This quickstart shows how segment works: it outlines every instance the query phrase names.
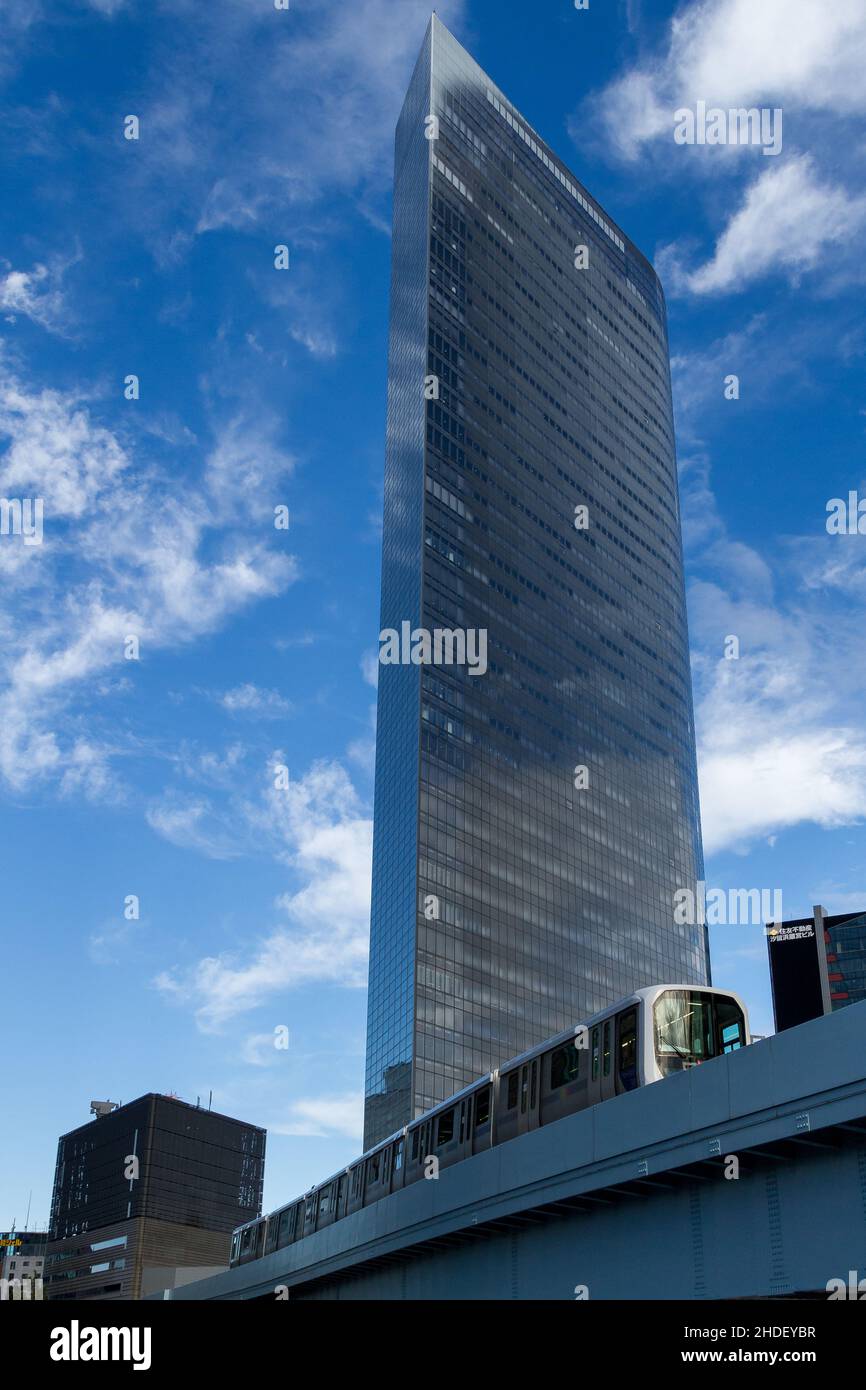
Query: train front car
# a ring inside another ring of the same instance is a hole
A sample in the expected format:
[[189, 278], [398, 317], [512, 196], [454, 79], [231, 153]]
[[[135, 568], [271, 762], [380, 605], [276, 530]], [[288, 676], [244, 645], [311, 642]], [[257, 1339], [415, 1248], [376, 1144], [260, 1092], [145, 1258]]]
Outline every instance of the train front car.
[[642, 998], [645, 1023], [643, 1057], [645, 1082], [663, 1079], [670, 1074], [688, 1069], [748, 1045], [750, 1040], [747, 1012], [742, 1001], [733, 993], [707, 987], [664, 985], [651, 990], [638, 991]]

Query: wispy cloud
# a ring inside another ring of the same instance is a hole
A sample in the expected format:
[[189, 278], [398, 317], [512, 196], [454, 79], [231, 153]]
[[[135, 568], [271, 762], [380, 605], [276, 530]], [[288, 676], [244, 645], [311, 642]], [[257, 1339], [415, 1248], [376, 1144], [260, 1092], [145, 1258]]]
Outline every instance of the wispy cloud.
[[[843, 0], [825, 9], [805, 0], [693, 0], [680, 6], [670, 21], [664, 38], [599, 92], [590, 93], [569, 124], [573, 139], [584, 144], [593, 131], [606, 149], [632, 164], [640, 158], [643, 177], [694, 182], [706, 195], [710, 214], [725, 209], [726, 221], [711, 257], [695, 269], [684, 269], [684, 250], [667, 247], [663, 254], [666, 279], [674, 293], [707, 294], [739, 290], [761, 276], [779, 270], [794, 280], [807, 273], [840, 283], [863, 274], [858, 235], [864, 224], [866, 201], [861, 194], [864, 152], [854, 119], [866, 112], [866, 89], [861, 76], [866, 60], [866, 11], [859, 0]], [[768, 162], [755, 145], [737, 143], [674, 145], [675, 111], [693, 109], [698, 100], [724, 111], [758, 108], [781, 109], [784, 126], [783, 154]], [[711, 180], [746, 181], [742, 194], [727, 192], [722, 203], [710, 191]], [[840, 146], [846, 148], [848, 187], [831, 152]]]
[[[755, 316], [740, 331], [709, 343], [702, 354], [673, 360], [679, 434], [687, 445], [681, 483], [685, 546], [690, 569], [689, 620], [693, 657], [703, 833], [706, 851], [741, 850], [795, 825], [810, 823], [829, 829], [866, 819], [866, 742], [859, 715], [866, 676], [866, 662], [854, 657], [840, 671], [837, 653], [842, 634], [859, 632], [866, 621], [866, 559], [855, 537], [831, 537], [825, 532], [823, 507], [817, 504], [811, 534], [772, 536], [761, 552], [732, 534], [716, 504], [712, 464], [700, 434], [713, 398], [717, 408], [740, 409], [743, 404], [719, 406], [723, 374], [741, 371], [750, 397], [779, 391], [780, 376], [800, 372], [800, 343], [788, 339], [789, 356], [769, 350], [770, 326], [764, 316]], [[740, 646], [737, 659], [725, 659], [725, 642], [735, 636]], [[827, 670], [836, 670], [836, 680], [827, 681]]]
[[30, 387], [0, 352], [0, 496], [43, 498], [46, 534], [42, 545], [25, 547], [6, 537], [0, 550], [5, 596], [0, 612], [3, 649], [0, 666], [0, 773], [19, 789], [51, 773], [65, 776], [67, 788], [78, 781], [97, 793], [109, 747], [98, 753], [99, 736], [85, 727], [62, 733], [63, 713], [80, 694], [119, 669], [128, 677], [134, 670], [128, 638], [136, 638], [140, 660], [215, 632], [227, 618], [255, 601], [282, 592], [296, 578], [297, 566], [267, 522], [272, 499], [265, 478], [249, 474], [242, 488], [223, 463], [219, 444], [204, 468], [205, 487], [172, 478], [131, 439], [124, 439], [99, 423], [83, 394]]
[[[636, 159], [646, 144], [660, 137], [672, 142], [675, 110], [701, 99], [727, 109], [789, 102], [798, 108], [842, 117], [866, 111], [866, 92], [861, 76], [866, 62], [866, 12], [859, 0], [840, 0], [831, 7], [818, 7], [810, 0], [710, 0], [683, 4], [671, 19], [665, 42], [592, 97], [592, 105], [600, 114], [610, 146], [629, 159]], [[696, 153], [705, 160], [719, 152], [706, 146]]]
[[249, 682], [222, 693], [217, 699], [222, 707], [232, 714], [254, 714], [261, 718], [277, 718], [290, 715], [293, 709], [292, 704], [276, 691], [259, 688]]
[[64, 336], [70, 331], [71, 317], [62, 292], [62, 278], [71, 261], [55, 259], [48, 265], [38, 263], [29, 271], [16, 270], [7, 264], [6, 274], [0, 274], [0, 311], [11, 322], [20, 314], [49, 331]]
[[839, 245], [853, 242], [866, 224], [866, 196], [849, 196], [844, 189], [820, 180], [811, 157], [805, 154], [776, 167], [767, 168], [748, 188], [739, 209], [734, 213], [718, 239], [713, 256], [703, 266], [688, 272], [681, 267], [679, 256], [668, 248], [659, 256], [658, 269], [673, 292], [691, 291], [696, 294], [745, 290], [755, 280], [773, 271], [786, 273], [795, 285], [806, 271], [812, 270]]
[[242, 852], [219, 811], [215, 811], [208, 799], [199, 797], [186, 797], [176, 792], [168, 792], [158, 801], [148, 807], [145, 813], [147, 822], [155, 832], [178, 847], [192, 849], [214, 859], [232, 859]]
[[317, 762], [299, 779], [290, 779], [287, 787], [275, 787], [274, 767], [282, 762], [276, 753], [264, 775], [264, 789], [259, 801], [245, 805], [245, 819], [257, 837], [301, 883], [279, 897], [276, 906], [287, 921], [263, 932], [247, 952], [205, 957], [189, 970], [162, 972], [155, 981], [157, 988], [174, 998], [192, 1005], [202, 1031], [218, 1031], [225, 1023], [287, 991], [314, 983], [356, 988], [366, 984], [372, 842], [372, 824], [345, 770], [335, 762]]
[[[132, 177], [137, 199], [151, 198], [148, 223], [152, 228], [168, 211], [163, 184], [165, 170], [185, 178], [183, 206], [171, 197], [171, 220], [176, 232], [182, 218], [186, 237], [227, 229], [246, 230], [263, 225], [289, 230], [303, 225], [311, 207], [325, 194], [344, 194], [363, 200], [388, 190], [394, 124], [431, 10], [425, 0], [401, 0], [397, 17], [393, 0], [360, 0], [354, 4], [294, 8], [288, 13], [234, 0], [212, 0], [205, 27], [178, 2], [170, 39], [156, 55], [142, 103], [149, 133], [141, 142], [139, 164]], [[462, 0], [446, 0], [439, 10], [446, 21], [460, 15]], [[251, 85], [247, 76], [254, 68], [257, 80]]]
[[289, 1118], [284, 1121], [271, 1121], [268, 1126], [270, 1133], [302, 1137], [316, 1137], [337, 1134], [360, 1140], [363, 1130], [363, 1109], [364, 1099], [362, 1091], [330, 1097], [304, 1098], [293, 1102], [289, 1109]]

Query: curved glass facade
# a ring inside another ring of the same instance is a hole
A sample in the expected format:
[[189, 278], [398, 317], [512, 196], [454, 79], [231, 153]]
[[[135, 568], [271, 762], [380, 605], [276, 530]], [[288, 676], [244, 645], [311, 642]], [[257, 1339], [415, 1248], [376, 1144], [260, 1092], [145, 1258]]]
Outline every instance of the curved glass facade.
[[380, 666], [365, 1133], [367, 1147], [478, 1075], [638, 987], [662, 982], [709, 983], [706, 928], [674, 922], [675, 892], [694, 887], [703, 872], [666, 321], [662, 290], [653, 269], [434, 16], [397, 128], [381, 628], [486, 632], [487, 668], [429, 662]]

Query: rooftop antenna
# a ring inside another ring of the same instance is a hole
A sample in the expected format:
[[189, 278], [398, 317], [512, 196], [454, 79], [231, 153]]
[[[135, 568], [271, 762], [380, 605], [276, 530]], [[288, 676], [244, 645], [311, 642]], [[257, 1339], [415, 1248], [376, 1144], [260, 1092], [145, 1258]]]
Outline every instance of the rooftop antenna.
[[32, 1190], [31, 1188], [28, 1200], [27, 1212], [25, 1221], [25, 1225], [24, 1229], [29, 1231], [29, 1223], [31, 1206], [32, 1198]]
[[213, 1092], [211, 1088], [209, 1095], [209, 1104], [208, 1108], [210, 1112], [212, 1105], [212, 1100]]
[[90, 1113], [98, 1118], [107, 1115], [119, 1107], [119, 1103], [113, 1102], [109, 1100], [104, 1101], [92, 1100], [90, 1103]]

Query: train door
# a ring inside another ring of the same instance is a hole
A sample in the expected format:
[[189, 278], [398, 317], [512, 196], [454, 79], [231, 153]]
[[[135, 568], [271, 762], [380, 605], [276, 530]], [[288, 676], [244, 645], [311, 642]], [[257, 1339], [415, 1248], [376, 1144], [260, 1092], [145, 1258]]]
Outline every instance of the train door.
[[638, 1057], [637, 1010], [634, 1006], [617, 1015], [617, 1034], [615, 1062], [616, 1066], [616, 1089], [618, 1094], [633, 1089], [639, 1086]]
[[612, 1098], [616, 1093], [616, 1083], [614, 1059], [614, 1018], [607, 1018], [601, 1026], [601, 1100]]
[[462, 1158], [467, 1152], [471, 1153], [471, 1145], [467, 1150], [467, 1139], [471, 1138], [471, 1098], [466, 1098], [460, 1102], [458, 1118], [458, 1152]]
[[601, 1097], [601, 1066], [602, 1028], [599, 1023], [592, 1027], [590, 1035], [589, 1064], [589, 1074], [587, 1092], [587, 1105], [594, 1105]]
[[[493, 1086], [489, 1084], [475, 1094], [474, 1101], [474, 1108], [470, 1108], [469, 1121], [470, 1126], [468, 1152], [474, 1153], [490, 1146], [491, 1140], [492, 1102]], [[493, 1084], [498, 1084], [498, 1076]]]
[[536, 1058], [531, 1061], [523, 1064], [520, 1069], [519, 1092], [519, 1108], [518, 1133], [522, 1134], [537, 1126], [538, 1097], [539, 1093], [538, 1074], [540, 1059]]
[[402, 1188], [404, 1181], [405, 1167], [406, 1133], [395, 1142], [393, 1149], [392, 1172], [392, 1192]]

